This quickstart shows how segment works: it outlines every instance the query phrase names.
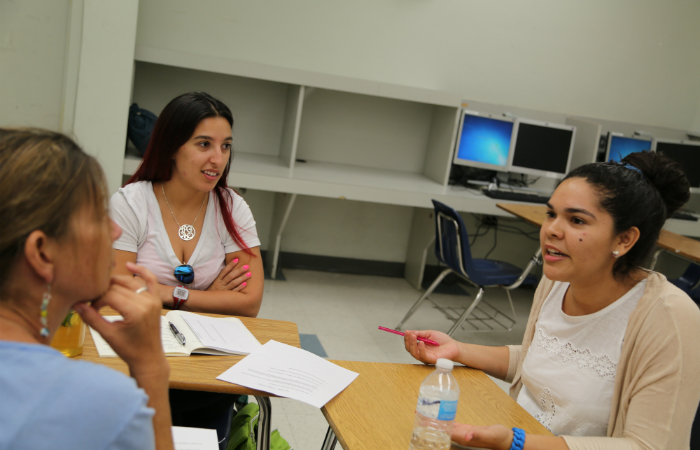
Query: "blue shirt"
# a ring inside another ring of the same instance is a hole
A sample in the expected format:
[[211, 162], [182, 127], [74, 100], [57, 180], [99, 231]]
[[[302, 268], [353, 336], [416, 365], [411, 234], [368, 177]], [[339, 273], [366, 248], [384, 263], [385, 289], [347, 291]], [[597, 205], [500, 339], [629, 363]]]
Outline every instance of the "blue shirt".
[[155, 449], [155, 440], [152, 421], [155, 411], [147, 406], [148, 397], [136, 384], [134, 380], [110, 368], [86, 362], [70, 360], [57, 351], [48, 346], [5, 341], [0, 341], [0, 450], [19, 449]]

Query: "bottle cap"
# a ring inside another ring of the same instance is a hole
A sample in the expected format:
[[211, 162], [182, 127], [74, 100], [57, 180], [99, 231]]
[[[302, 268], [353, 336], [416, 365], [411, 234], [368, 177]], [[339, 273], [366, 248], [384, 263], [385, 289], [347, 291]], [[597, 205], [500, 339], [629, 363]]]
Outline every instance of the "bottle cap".
[[453, 369], [454, 365], [453, 361], [443, 358], [439, 358], [437, 361], [436, 366], [441, 369], [445, 370], [449, 370], [451, 371]]

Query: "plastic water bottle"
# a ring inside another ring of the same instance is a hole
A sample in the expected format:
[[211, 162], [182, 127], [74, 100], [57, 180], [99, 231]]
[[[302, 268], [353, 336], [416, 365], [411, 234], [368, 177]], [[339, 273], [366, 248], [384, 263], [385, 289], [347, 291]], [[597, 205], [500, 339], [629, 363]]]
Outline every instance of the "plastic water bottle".
[[409, 450], [450, 450], [450, 438], [456, 413], [459, 396], [459, 387], [455, 378], [452, 374], [454, 363], [450, 360], [441, 358], [437, 361], [436, 370], [426, 377], [421, 386], [417, 404], [415, 420]]

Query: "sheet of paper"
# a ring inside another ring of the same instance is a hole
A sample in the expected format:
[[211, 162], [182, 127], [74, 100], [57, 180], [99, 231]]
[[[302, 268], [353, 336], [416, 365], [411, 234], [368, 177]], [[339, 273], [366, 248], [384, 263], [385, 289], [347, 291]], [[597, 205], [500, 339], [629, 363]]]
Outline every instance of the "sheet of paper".
[[172, 426], [172, 431], [175, 450], [218, 450], [218, 439], [216, 430], [212, 429], [181, 427]]
[[336, 365], [314, 354], [304, 350], [271, 340], [216, 378], [220, 380], [271, 393], [280, 396], [298, 400], [320, 408], [344, 389], [356, 378], [358, 374]]
[[[165, 317], [161, 317], [161, 337], [165, 354], [166, 353], [182, 353], [186, 351], [175, 338], [169, 328], [168, 323]], [[90, 331], [94, 341], [97, 350], [100, 357], [117, 357], [116, 353], [102, 337], [97, 331], [90, 327]], [[122, 316], [119, 315], [115, 316], [104, 316], [105, 320], [112, 322], [123, 320]]]
[[247, 354], [260, 347], [260, 343], [257, 340], [243, 324], [240, 320], [233, 318], [226, 319], [216, 318], [190, 313], [183, 312], [181, 316], [205, 348], [206, 347], [226, 351]]

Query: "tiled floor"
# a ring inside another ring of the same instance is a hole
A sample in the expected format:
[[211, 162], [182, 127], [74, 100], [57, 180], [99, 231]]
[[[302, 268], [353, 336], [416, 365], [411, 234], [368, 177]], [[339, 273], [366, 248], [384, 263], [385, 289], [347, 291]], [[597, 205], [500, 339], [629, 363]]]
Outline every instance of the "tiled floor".
[[[378, 330], [378, 326], [395, 327], [418, 297], [420, 293], [403, 279], [339, 274], [300, 270], [285, 270], [286, 281], [266, 280], [262, 308], [258, 317], [291, 321], [298, 325], [299, 333], [316, 335], [328, 355], [328, 359], [402, 363], [417, 363], [404, 349], [401, 337]], [[274, 398], [272, 402], [272, 428], [278, 428], [282, 436], [297, 450], [320, 450], [328, 425], [320, 410], [295, 400]], [[521, 342], [534, 291], [530, 288], [521, 288], [511, 293], [518, 320], [512, 331], [488, 332], [481, 333], [459, 330], [453, 336], [460, 341], [490, 345], [516, 344]], [[413, 329], [434, 329], [446, 331], [452, 324], [427, 301], [403, 328]], [[475, 290], [471, 289], [472, 297], [434, 294], [432, 298], [441, 305], [463, 305], [474, 298]], [[508, 308], [505, 291], [498, 289], [488, 289], [484, 298], [496, 306]], [[497, 381], [502, 388], [507, 389], [506, 383]]]

